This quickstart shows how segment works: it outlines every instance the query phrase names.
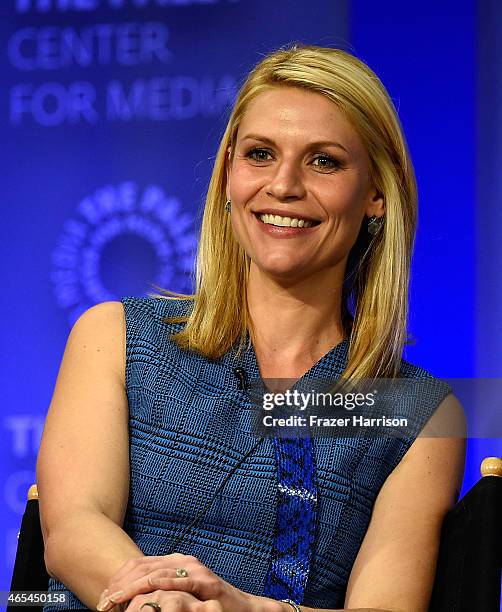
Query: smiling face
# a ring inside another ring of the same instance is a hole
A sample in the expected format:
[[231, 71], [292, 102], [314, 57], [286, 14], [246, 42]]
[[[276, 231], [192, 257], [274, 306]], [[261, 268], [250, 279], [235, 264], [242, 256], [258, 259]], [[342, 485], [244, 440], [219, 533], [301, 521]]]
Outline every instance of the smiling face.
[[232, 160], [228, 156], [226, 196], [232, 201], [231, 219], [235, 237], [252, 261], [251, 266], [279, 280], [299, 281], [315, 274], [338, 280], [342, 279], [348, 253], [356, 240], [364, 215], [382, 215], [384, 211], [383, 201], [371, 186], [369, 178], [369, 161], [366, 150], [357, 132], [336, 105], [321, 94], [285, 85], [260, 93], [249, 105], [239, 126]]

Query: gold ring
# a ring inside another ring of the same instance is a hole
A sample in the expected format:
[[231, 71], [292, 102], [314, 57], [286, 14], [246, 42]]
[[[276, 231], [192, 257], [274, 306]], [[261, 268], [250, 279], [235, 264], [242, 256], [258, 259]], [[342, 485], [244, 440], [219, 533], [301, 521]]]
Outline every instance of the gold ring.
[[179, 577], [188, 577], [188, 571], [182, 568], [176, 568], [176, 576]]
[[156, 602], [146, 602], [139, 608], [141, 609], [145, 606], [151, 606], [155, 611], [156, 612], [161, 612], [161, 606]]

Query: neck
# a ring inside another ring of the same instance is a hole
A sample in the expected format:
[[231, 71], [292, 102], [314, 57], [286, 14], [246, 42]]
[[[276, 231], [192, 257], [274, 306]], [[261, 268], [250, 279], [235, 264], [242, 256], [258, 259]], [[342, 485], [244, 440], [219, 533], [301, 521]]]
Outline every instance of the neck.
[[344, 335], [341, 319], [341, 293], [343, 274], [333, 274], [327, 279], [325, 271], [322, 278], [311, 276], [307, 279], [293, 284], [280, 283], [263, 273], [252, 264], [247, 289], [249, 311], [253, 328], [252, 339], [257, 355], [273, 363], [301, 364], [315, 362], [343, 339]]

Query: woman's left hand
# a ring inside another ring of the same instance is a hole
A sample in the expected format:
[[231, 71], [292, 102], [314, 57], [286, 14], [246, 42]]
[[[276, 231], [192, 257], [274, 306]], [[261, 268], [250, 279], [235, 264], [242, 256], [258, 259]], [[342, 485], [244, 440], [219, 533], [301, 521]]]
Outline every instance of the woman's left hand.
[[[144, 556], [129, 560], [110, 580], [98, 603], [98, 610], [109, 611], [116, 605], [130, 601], [136, 595], [157, 590], [172, 591], [184, 591], [190, 593], [202, 601], [215, 600], [220, 603], [223, 612], [269, 612], [284, 610], [280, 603], [270, 599], [243, 592], [219, 577], [194, 557], [177, 553], [164, 556]], [[186, 577], [176, 575], [176, 570], [181, 568], [187, 572]]]

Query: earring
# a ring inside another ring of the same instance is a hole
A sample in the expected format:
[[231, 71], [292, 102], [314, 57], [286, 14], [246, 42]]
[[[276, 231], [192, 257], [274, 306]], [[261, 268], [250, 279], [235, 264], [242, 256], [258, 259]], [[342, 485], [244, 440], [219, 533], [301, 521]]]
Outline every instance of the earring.
[[231, 200], [229, 200], [225, 203], [225, 207], [224, 207], [226, 212], [229, 213], [231, 212]]
[[369, 219], [368, 226], [368, 233], [372, 236], [376, 235], [376, 234], [379, 230], [383, 224], [383, 218], [380, 217], [380, 218], [375, 215], [374, 215]]

